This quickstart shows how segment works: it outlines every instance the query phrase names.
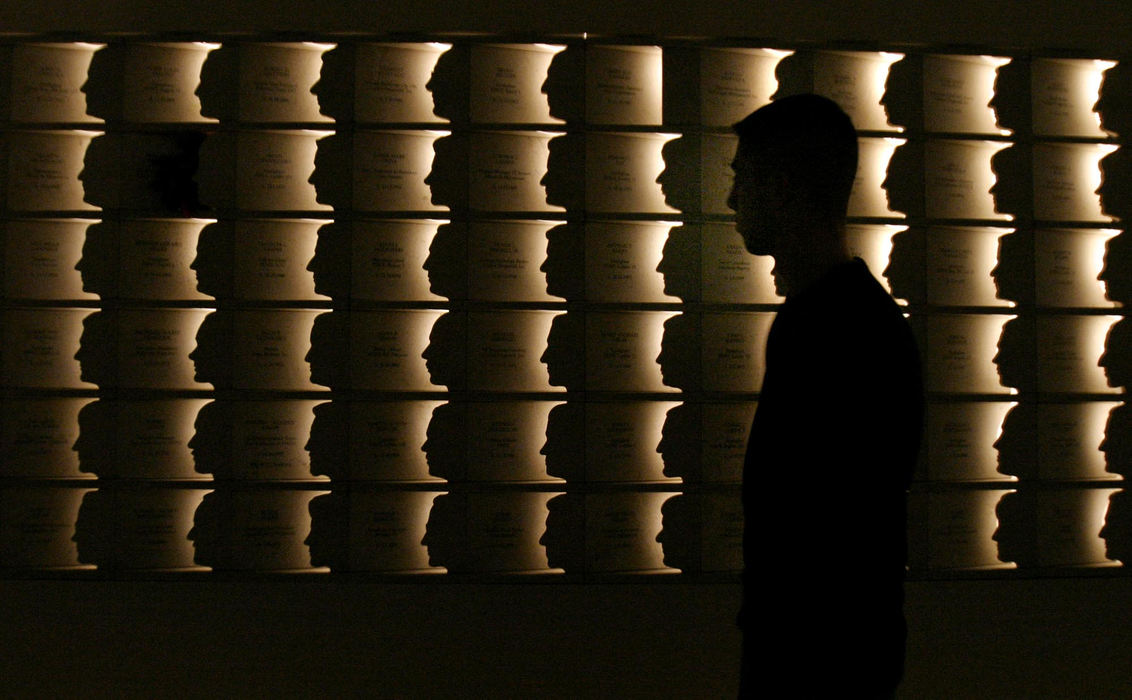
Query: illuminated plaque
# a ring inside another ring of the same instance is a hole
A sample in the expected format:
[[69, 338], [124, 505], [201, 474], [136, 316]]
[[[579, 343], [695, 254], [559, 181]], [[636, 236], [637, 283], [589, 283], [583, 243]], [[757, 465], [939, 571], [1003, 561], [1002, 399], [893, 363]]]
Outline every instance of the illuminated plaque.
[[308, 122], [331, 121], [320, 113], [318, 101], [311, 89], [319, 80], [323, 54], [335, 45], [306, 42], [289, 43], [245, 43], [240, 45], [239, 98], [239, 120], [246, 122]]
[[546, 174], [550, 140], [563, 134], [554, 132], [526, 132], [495, 131], [491, 132], [474, 132], [471, 136], [469, 180], [469, 203], [473, 209], [481, 211], [563, 211], [562, 207], [547, 203], [543, 179]]
[[888, 196], [884, 187], [888, 166], [893, 154], [898, 147], [905, 143], [905, 139], [893, 138], [877, 138], [861, 137], [858, 141], [859, 156], [857, 169], [848, 206], [848, 215], [852, 217], [875, 217], [904, 218], [904, 213], [889, 208]]
[[663, 473], [664, 465], [659, 450], [666, 413], [680, 403], [667, 401], [636, 401], [632, 402], [587, 402], [585, 409], [585, 479], [589, 482], [647, 482], [670, 481]]
[[308, 267], [315, 254], [318, 231], [325, 221], [308, 219], [292, 219], [286, 220], [258, 219], [235, 221], [233, 279], [235, 296], [240, 299], [289, 301], [312, 300], [323, 300], [328, 297], [316, 293], [314, 277]]
[[1112, 60], [1035, 58], [1031, 63], [1033, 129], [1035, 134], [1042, 136], [1060, 136], [1094, 138], [1104, 138], [1109, 135], [1101, 128], [1100, 119], [1094, 108], [1100, 97], [1100, 89], [1106, 70], [1116, 65]]
[[501, 401], [497, 402], [475, 402], [467, 412], [467, 465], [466, 478], [471, 481], [506, 482], [548, 481], [545, 456], [540, 453], [545, 443], [548, 418], [551, 409], [563, 402], [537, 401]]
[[890, 66], [902, 58], [904, 54], [881, 52], [859, 52], [835, 51], [831, 52], [817, 52], [814, 57], [814, 92], [834, 100], [849, 115], [856, 129], [865, 131], [894, 130], [887, 120], [884, 108], [881, 102]]
[[135, 490], [120, 489], [112, 492], [104, 490], [99, 492], [112, 499], [110, 506], [112, 517], [106, 524], [113, 523], [112, 545], [98, 563], [100, 569], [107, 562], [113, 569], [140, 570], [178, 570], [195, 568], [193, 543], [187, 537], [194, 523], [194, 514], [205, 494], [200, 489], [148, 488]]
[[1048, 480], [1077, 480], [1116, 479], [1118, 475], [1107, 472], [1105, 455], [1099, 448], [1105, 437], [1105, 429], [1109, 414], [1118, 402], [1088, 402], [1067, 404], [1041, 404], [1038, 408], [1038, 427], [1037, 432], [1039, 477]]
[[779, 61], [794, 52], [770, 49], [746, 48], [721, 48], [702, 48], [700, 56], [700, 74], [701, 122], [707, 126], [729, 126], [743, 118], [756, 109], [769, 103], [778, 86], [775, 71]]
[[586, 209], [593, 212], [677, 213], [677, 210], [667, 205], [657, 179], [665, 167], [662, 152], [663, 144], [679, 136], [675, 134], [652, 133], [586, 133], [585, 198]]
[[392, 402], [351, 402], [350, 407], [350, 443], [349, 447], [350, 477], [356, 480], [377, 481], [431, 481], [425, 448], [429, 424], [435, 410], [443, 401], [418, 401]]
[[281, 571], [310, 569], [310, 554], [304, 541], [311, 531], [311, 518], [308, 508], [311, 499], [327, 491], [295, 490], [242, 490], [234, 493], [233, 515], [230, 529], [221, 536], [227, 540], [231, 557], [225, 568], [246, 571]]
[[546, 96], [542, 91], [549, 66], [555, 55], [566, 48], [561, 45], [535, 44], [473, 44], [471, 48], [471, 63], [470, 86], [471, 99], [470, 112], [472, 123], [558, 123], [562, 121], [551, 116]]
[[1110, 496], [1119, 489], [1072, 489], [1035, 493], [1035, 509], [1037, 560], [1038, 566], [1083, 566], [1108, 564], [1105, 540], [1098, 535], [1104, 524]]
[[661, 262], [665, 241], [674, 224], [669, 222], [590, 222], [585, 225], [585, 268], [586, 300], [597, 302], [627, 302], [660, 303], [678, 301], [664, 293], [664, 278], [657, 270]]
[[172, 399], [168, 400], [116, 400], [114, 463], [109, 467], [112, 473], [99, 475], [119, 478], [187, 480], [204, 478], [195, 471], [194, 459], [188, 444], [194, 435], [194, 421], [201, 407], [207, 403], [208, 399]]
[[1035, 256], [1035, 273], [1037, 302], [1040, 306], [1055, 307], [1111, 308], [1117, 304], [1105, 298], [1105, 285], [1099, 278], [1104, 266], [1104, 259], [1107, 242], [1121, 232], [1116, 229], [1037, 229], [1034, 234]]
[[123, 116], [126, 121], [142, 123], [173, 122], [184, 123], [216, 121], [201, 116], [201, 104], [196, 92], [200, 82], [201, 69], [209, 53], [221, 45], [199, 42], [182, 42], [178, 43], [132, 43], [127, 45], [123, 75]]
[[1037, 143], [1033, 148], [1034, 200], [1034, 216], [1036, 220], [1109, 222], [1115, 219], [1103, 212], [1098, 191], [1101, 186], [1102, 175], [1100, 165], [1100, 160], [1118, 148], [1116, 144], [1074, 143]]
[[1013, 229], [977, 227], [929, 227], [926, 234], [927, 256], [926, 284], [928, 303], [949, 306], [1008, 306], [1012, 304], [998, 299], [995, 281], [991, 274], [998, 262], [999, 239], [1001, 235], [1011, 233]]
[[119, 297], [130, 299], [165, 300], [196, 300], [210, 298], [197, 290], [197, 276], [191, 266], [196, 256], [199, 233], [212, 220], [198, 219], [124, 219], [119, 224], [117, 277]]
[[91, 476], [80, 472], [78, 454], [72, 447], [80, 435], [79, 411], [94, 400], [87, 398], [51, 398], [47, 399], [6, 399], [0, 403], [0, 476], [5, 477], [84, 479]]
[[926, 131], [959, 133], [1010, 134], [1009, 130], [998, 128], [994, 111], [991, 106], [997, 69], [1009, 63], [1010, 58], [982, 55], [925, 55], [923, 70], [924, 125]]
[[593, 390], [670, 392], [676, 389], [665, 385], [657, 359], [660, 355], [665, 321], [677, 313], [662, 311], [642, 311], [638, 312], [590, 312], [586, 315], [585, 346], [586, 387]]
[[[353, 490], [349, 495], [349, 544], [348, 551], [349, 569], [358, 571], [430, 573], [439, 570], [430, 566], [428, 551], [423, 544], [430, 510], [438, 492], [424, 491], [362, 492]], [[318, 527], [317, 515], [311, 528]]]
[[467, 260], [469, 298], [478, 301], [519, 301], [542, 302], [556, 300], [546, 293], [546, 276], [541, 268], [547, 257], [547, 232], [561, 222], [545, 221], [474, 221], [468, 227]]
[[93, 388], [96, 377], [82, 378], [82, 369], [78, 356], [85, 320], [93, 312], [89, 309], [69, 308], [33, 309], [6, 309], [1, 314], [0, 336], [4, 342], [0, 348], [3, 382], [6, 386], [17, 387], [66, 389]]
[[196, 333], [210, 309], [187, 309], [125, 308], [118, 311], [117, 358], [118, 386], [125, 388], [198, 390], [211, 388], [208, 384], [196, 381], [194, 363], [189, 356], [196, 346]]
[[727, 203], [733, 183], [733, 172], [730, 166], [735, 157], [739, 137], [732, 135], [705, 134], [701, 138], [701, 210], [704, 214], [725, 215], [732, 215], [733, 211]]
[[85, 201], [84, 181], [80, 176], [84, 168], [84, 156], [91, 141], [100, 133], [90, 131], [60, 130], [50, 132], [40, 131], [9, 132], [6, 139], [8, 160], [7, 175], [7, 200], [9, 209], [21, 211], [43, 211], [62, 210], [87, 211], [100, 209]]
[[908, 229], [906, 226], [880, 224], [882, 225], [848, 224], [846, 228], [847, 245], [850, 254], [863, 260], [874, 277], [891, 293], [889, 280], [883, 273], [888, 268], [893, 236]]
[[756, 408], [757, 402], [703, 404], [701, 408], [702, 436], [701, 450], [702, 478], [705, 482], [733, 483], [741, 481], [748, 437]]
[[1003, 495], [1013, 492], [996, 489], [912, 493], [908, 511], [917, 521], [910, 527], [909, 562], [913, 567], [935, 569], [978, 569], [1007, 568], [1000, 559], [996, 540], [999, 524], [995, 509]]
[[585, 65], [586, 122], [592, 124], [659, 125], [662, 121], [662, 52], [659, 46], [612, 46], [590, 45], [586, 47]]
[[508, 572], [543, 571], [548, 568], [546, 553], [539, 540], [545, 530], [548, 509], [546, 503], [554, 494], [543, 492], [510, 492], [506, 493], [467, 493], [466, 512], [467, 544], [470, 568], [478, 572]]
[[87, 80], [88, 72], [94, 53], [106, 45], [70, 41], [70, 43], [18, 43], [12, 48], [11, 65], [10, 117], [13, 122], [36, 123], [98, 122], [102, 121], [87, 114], [86, 96], [82, 89]]
[[442, 122], [446, 120], [434, 114], [432, 96], [427, 87], [438, 58], [451, 48], [451, 44], [437, 43], [361, 43], [357, 45], [357, 64], [354, 103], [355, 119], [360, 122]]
[[472, 390], [559, 392], [559, 387], [551, 387], [547, 367], [540, 359], [546, 347], [552, 321], [560, 312], [541, 310], [515, 310], [508, 311], [472, 312], [468, 314], [467, 364], [468, 372], [468, 388]]
[[440, 386], [432, 382], [424, 354], [435, 343], [439, 345], [433, 351], [445, 356], [452, 352], [460, 352], [459, 347], [454, 345], [455, 339], [444, 339], [442, 346], [439, 339], [430, 340], [430, 333], [437, 319], [444, 315], [444, 311], [427, 309], [388, 311], [356, 311], [352, 313], [350, 327], [350, 365], [352, 384], [355, 389], [376, 390], [434, 391]]
[[660, 492], [646, 493], [590, 493], [585, 496], [585, 516], [586, 570], [591, 573], [653, 572], [665, 569], [661, 544], [656, 540], [662, 526], [661, 505], [673, 494]]
[[351, 299], [367, 301], [430, 301], [445, 298], [430, 291], [429, 275], [426, 268], [430, 255], [430, 248], [440, 227], [448, 223], [436, 220], [387, 220], [383, 221], [353, 221], [351, 241]]
[[437, 139], [449, 133], [438, 131], [358, 131], [353, 134], [353, 196], [354, 208], [363, 211], [428, 211], [447, 210], [445, 206], [433, 204], [432, 192], [426, 181], [432, 170], [434, 145]]
[[998, 343], [1004, 325], [1012, 316], [993, 314], [939, 314], [926, 317], [927, 333], [925, 368], [926, 388], [930, 391], [954, 393], [981, 393], [996, 394], [1017, 393], [1000, 383], [998, 371], [994, 359], [998, 351]]
[[744, 510], [740, 494], [734, 493], [705, 493], [700, 496], [701, 510], [701, 571], [706, 572], [743, 571], [743, 550]]
[[293, 481], [298, 480], [312, 480], [310, 454], [306, 448], [314, 417], [314, 407], [320, 403], [315, 400], [276, 400], [272, 401], [240, 401], [234, 403], [231, 421], [232, 463], [232, 479]]
[[704, 302], [768, 304], [780, 303], [783, 299], [776, 294], [771, 271], [775, 261], [769, 256], [754, 256], [747, 251], [741, 238], [732, 224], [704, 224], [703, 231], [701, 257], [702, 270], [701, 277]]
[[0, 489], [0, 560], [7, 569], [56, 569], [79, 568], [78, 548], [76, 530], [80, 508], [85, 495], [95, 490], [87, 488], [11, 487]]
[[246, 210], [273, 210], [284, 211], [327, 210], [332, 207], [317, 202], [315, 189], [310, 180], [314, 167], [317, 140], [331, 133], [323, 131], [262, 131], [243, 131], [238, 135], [235, 191], [237, 207]]
[[1115, 316], [1080, 316], [1059, 315], [1055, 316], [1038, 316], [1037, 321], [1037, 355], [1038, 385], [1039, 391], [1082, 393], [1120, 393], [1121, 389], [1109, 386], [1104, 369], [1097, 363], [1105, 352], [1106, 337], [1111, 326], [1122, 317]]
[[991, 190], [997, 180], [991, 165], [992, 155], [1009, 146], [1008, 142], [992, 141], [928, 140], [925, 147], [925, 213], [930, 218], [957, 219], [983, 219], [1010, 220], [1010, 215], [996, 212]]
[[98, 221], [87, 219], [36, 219], [32, 220], [11, 220], [5, 223], [2, 252], [4, 297], [9, 299], [76, 300], [97, 299], [98, 295], [84, 290], [79, 268], [87, 228]]
[[319, 390], [311, 381], [310, 368], [306, 358], [311, 346], [311, 333], [315, 318], [322, 311], [310, 309], [261, 309], [257, 310], [237, 310], [233, 326], [232, 360], [233, 382], [236, 389], [260, 389], [302, 391]]
[[702, 314], [702, 350], [703, 388], [707, 391], [736, 391], [757, 392], [762, 387], [766, 341], [775, 314], [767, 312], [717, 312]]
[[1013, 479], [998, 470], [999, 455], [996, 447], [1006, 415], [1016, 403], [1010, 402], [962, 402], [958, 403], [931, 403], [926, 408], [926, 446], [924, 452], [926, 457], [927, 477], [933, 481], [1008, 481]]

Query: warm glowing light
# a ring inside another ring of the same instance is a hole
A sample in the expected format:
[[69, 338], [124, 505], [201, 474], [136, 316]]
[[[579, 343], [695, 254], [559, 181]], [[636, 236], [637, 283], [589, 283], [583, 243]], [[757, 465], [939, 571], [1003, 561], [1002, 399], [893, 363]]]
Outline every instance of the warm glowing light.
[[837, 102], [849, 115], [858, 129], [872, 131], [880, 130], [890, 131], [895, 128], [888, 123], [882, 101], [889, 70], [892, 64], [903, 58], [903, 54], [886, 52], [825, 51], [816, 53], [814, 60], [814, 91]]
[[904, 218], [905, 213], [889, 209], [887, 196], [883, 185], [886, 179], [889, 162], [896, 149], [907, 141], [903, 138], [887, 137], [881, 138], [861, 137], [859, 141], [859, 155], [858, 166], [849, 204], [848, 215], [853, 216], [895, 218]]
[[[888, 279], [882, 274], [889, 264], [893, 235], [907, 230], [907, 226], [889, 224], [873, 225], [851, 224], [846, 226], [847, 243], [851, 254], [864, 260], [872, 273], [884, 286], [891, 293]], [[903, 299], [899, 303], [907, 304]]]
[[754, 110], [770, 102], [772, 95], [779, 89], [775, 73], [776, 66], [783, 58], [792, 55], [793, 51], [769, 49], [720, 47], [702, 49], [700, 63], [700, 108], [702, 124], [710, 126], [727, 126], [738, 121]]

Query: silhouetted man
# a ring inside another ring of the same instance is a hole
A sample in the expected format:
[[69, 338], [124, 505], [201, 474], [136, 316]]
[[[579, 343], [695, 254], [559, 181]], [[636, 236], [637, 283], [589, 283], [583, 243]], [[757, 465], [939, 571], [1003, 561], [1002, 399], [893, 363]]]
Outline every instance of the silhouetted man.
[[906, 553], [906, 491], [918, 452], [923, 406], [919, 358], [913, 336], [898, 307], [861, 260], [849, 256], [843, 227], [857, 163], [857, 136], [849, 118], [831, 100], [808, 94], [780, 99], [754, 112], [734, 127], [740, 139], [733, 165], [735, 181], [728, 203], [737, 213], [737, 228], [749, 253], [773, 256], [776, 289], [786, 298], [768, 334], [765, 376], [749, 440], [744, 469], [744, 605], [739, 619], [745, 637], [741, 695], [784, 692], [801, 697], [890, 697], [902, 677], [904, 651], [903, 582]]

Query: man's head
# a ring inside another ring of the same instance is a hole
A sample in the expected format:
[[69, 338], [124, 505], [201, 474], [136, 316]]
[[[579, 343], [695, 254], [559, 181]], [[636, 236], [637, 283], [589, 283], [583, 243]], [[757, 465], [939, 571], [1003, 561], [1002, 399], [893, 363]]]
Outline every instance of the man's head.
[[740, 142], [732, 166], [735, 173], [735, 182], [727, 204], [737, 212], [737, 229], [750, 253], [774, 256], [779, 270], [790, 268], [797, 257], [814, 248], [842, 248], [842, 230], [857, 166], [857, 135], [850, 119], [832, 100], [815, 95], [795, 95], [776, 101], [757, 110], [734, 126]]

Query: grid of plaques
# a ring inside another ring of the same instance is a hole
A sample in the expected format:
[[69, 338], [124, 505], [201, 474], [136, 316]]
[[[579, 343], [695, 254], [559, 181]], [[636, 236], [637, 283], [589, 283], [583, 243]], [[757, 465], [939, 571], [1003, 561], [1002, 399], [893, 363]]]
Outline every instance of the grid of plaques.
[[727, 206], [735, 121], [778, 96], [812, 90], [839, 101], [860, 130], [860, 166], [850, 206], [849, 244], [907, 309], [924, 353], [929, 405], [925, 447], [911, 501], [910, 564], [918, 576], [987, 569], [1122, 569], [1132, 531], [1123, 481], [1128, 472], [1129, 300], [1127, 201], [1127, 65], [1094, 59], [879, 52], [663, 42], [663, 46], [575, 39], [537, 45], [483, 37], [414, 42], [352, 38], [348, 41], [17, 43], [3, 47], [4, 197], [0, 444], [0, 566], [9, 573], [202, 571], [484, 576], [548, 574], [567, 580], [664, 573], [729, 581], [742, 568], [740, 483], [747, 433], [761, 386], [763, 344], [778, 303], [769, 259], [745, 253]]

